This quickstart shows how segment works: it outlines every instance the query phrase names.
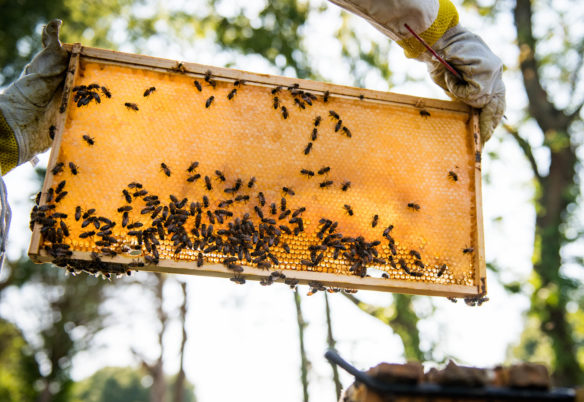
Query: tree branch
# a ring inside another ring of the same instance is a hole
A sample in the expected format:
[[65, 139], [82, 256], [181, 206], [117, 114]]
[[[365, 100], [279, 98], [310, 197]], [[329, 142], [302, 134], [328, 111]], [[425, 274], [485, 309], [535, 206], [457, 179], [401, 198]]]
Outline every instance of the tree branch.
[[530, 114], [534, 117], [545, 134], [559, 126], [568, 126], [568, 117], [560, 110], [556, 109], [554, 105], [548, 100], [548, 95], [541, 84], [539, 73], [539, 64], [535, 57], [536, 47], [536, 40], [533, 35], [532, 26], [532, 4], [531, 0], [517, 0], [514, 12], [514, 17], [516, 28], [518, 45], [520, 50], [519, 63], [525, 87], [529, 101], [529, 108]]
[[542, 184], [542, 177], [539, 172], [537, 164], [533, 154], [532, 148], [528, 141], [523, 138], [519, 135], [518, 130], [509, 125], [510, 124], [503, 123], [503, 127], [507, 130], [508, 133], [512, 135], [523, 152], [529, 163], [531, 167], [533, 173], [539, 184]]
[[299, 332], [299, 338], [301, 361], [301, 380], [303, 388], [303, 402], [309, 402], [308, 383], [308, 369], [309, 363], [306, 354], [305, 346], [304, 341], [304, 329], [307, 325], [303, 317], [301, 306], [301, 298], [297, 287], [294, 292], [294, 297], [297, 315], [297, 320]]
[[[335, 349], [336, 342], [333, 336], [332, 327], [332, 322], [331, 318], [329, 301], [327, 292], [324, 292], [325, 304], [325, 309], [327, 325], [327, 342], [329, 349]], [[333, 371], [333, 380], [335, 385], [336, 397], [338, 401], [340, 397], [342, 390], [342, 385], [339, 378], [338, 370], [337, 365], [331, 362], [331, 366]]]

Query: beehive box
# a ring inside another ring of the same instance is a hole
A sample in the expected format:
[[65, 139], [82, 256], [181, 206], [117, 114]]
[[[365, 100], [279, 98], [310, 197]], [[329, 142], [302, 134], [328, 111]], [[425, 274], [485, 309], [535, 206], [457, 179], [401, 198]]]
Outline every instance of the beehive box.
[[238, 283], [250, 278], [266, 284], [278, 282], [311, 284], [312, 289], [365, 289], [458, 297], [481, 297], [486, 291], [481, 203], [480, 144], [476, 112], [462, 104], [187, 63], [83, 47], [77, 44], [70, 47], [72, 55], [63, 94], [54, 118], [55, 139], [39, 204], [32, 213], [34, 228], [29, 254], [35, 262], [52, 261], [73, 271], [116, 273], [138, 270], [228, 277]]

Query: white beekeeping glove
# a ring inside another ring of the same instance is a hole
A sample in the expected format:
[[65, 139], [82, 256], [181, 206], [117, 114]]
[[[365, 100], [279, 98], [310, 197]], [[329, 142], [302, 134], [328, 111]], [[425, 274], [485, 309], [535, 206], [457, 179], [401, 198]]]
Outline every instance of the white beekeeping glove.
[[51, 140], [46, 130], [40, 131], [40, 123], [44, 118], [47, 107], [63, 80], [68, 63], [68, 54], [61, 46], [59, 39], [59, 32], [61, 21], [54, 19], [43, 28], [42, 39], [43, 48], [25, 68], [20, 78], [7, 87], [5, 91], [0, 94], [0, 143], [2, 147], [0, 151], [0, 159], [3, 175], [14, 167], [27, 161], [50, 147]]
[[[475, 108], [481, 108], [480, 119], [481, 138], [483, 142], [489, 139], [502, 117], [505, 107], [505, 89], [502, 79], [502, 62], [477, 35], [473, 34], [458, 24], [458, 14], [454, 5], [448, 0], [329, 0], [332, 2], [366, 19], [383, 33], [395, 41], [403, 48], [407, 57], [417, 59], [426, 63], [432, 79], [451, 96]], [[457, 79], [417, 41], [405, 27], [406, 23], [420, 36], [442, 57], [462, 75], [464, 82]]]
[[47, 130], [41, 131], [40, 124], [44, 117], [47, 107], [64, 78], [68, 63], [68, 54], [61, 46], [59, 39], [60, 20], [53, 20], [43, 29], [42, 38], [43, 50], [37, 54], [25, 68], [20, 78], [9, 86], [0, 96], [0, 270], [3, 263], [10, 222], [11, 211], [6, 196], [6, 188], [1, 176], [15, 167], [29, 160], [37, 154], [49, 148], [51, 141]]

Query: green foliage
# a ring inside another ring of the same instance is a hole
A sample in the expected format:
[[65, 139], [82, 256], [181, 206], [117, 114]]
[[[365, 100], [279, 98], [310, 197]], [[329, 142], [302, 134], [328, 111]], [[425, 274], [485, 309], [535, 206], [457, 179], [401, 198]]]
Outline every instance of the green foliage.
[[[74, 384], [71, 397], [70, 402], [143, 402], [150, 400], [150, 391], [149, 386], [147, 386], [149, 378], [139, 369], [131, 367], [106, 367], [99, 370], [89, 377]], [[187, 382], [185, 384], [185, 398], [183, 402], [196, 402], [193, 385]], [[173, 378], [169, 377], [167, 380], [168, 387], [165, 400], [169, 401], [173, 400]]]
[[25, 256], [16, 261], [11, 261], [4, 267], [8, 272], [8, 281], [2, 284], [2, 288], [24, 288], [37, 293], [36, 302], [24, 306], [27, 316], [37, 323], [35, 330], [40, 342], [33, 347], [34, 354], [39, 356], [48, 366], [48, 372], [41, 378], [44, 389], [51, 390], [53, 401], [67, 400], [71, 384], [70, 373], [72, 357], [79, 351], [87, 349], [93, 337], [102, 327], [103, 315], [99, 308], [103, 297], [104, 281], [87, 275], [73, 277], [67, 276], [64, 270], [47, 264], [39, 266], [34, 264]]
[[80, 42], [89, 45], [116, 49], [116, 45], [110, 36], [112, 21], [126, 17], [131, 13], [131, 5], [138, 2], [130, 0], [103, 0], [98, 2], [81, 0], [24, 0], [18, 1], [0, 0], [0, 64], [0, 85], [5, 85], [17, 77], [25, 65], [41, 47], [40, 35], [42, 26], [52, 19], [59, 18], [66, 22], [62, 26], [61, 41], [66, 42]]
[[0, 318], [0, 400], [18, 402], [33, 401], [37, 398], [37, 393], [34, 387], [35, 380], [39, 378], [38, 368], [30, 347], [18, 329], [12, 324]]

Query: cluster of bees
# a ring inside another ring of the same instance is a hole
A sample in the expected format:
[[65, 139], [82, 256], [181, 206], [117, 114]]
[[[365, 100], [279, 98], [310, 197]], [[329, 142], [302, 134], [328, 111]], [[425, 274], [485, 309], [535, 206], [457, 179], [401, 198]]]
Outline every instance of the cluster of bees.
[[[73, 253], [67, 239], [70, 235], [66, 220], [67, 214], [57, 211], [58, 204], [67, 194], [65, 180], [60, 181], [45, 194], [39, 193], [31, 215], [31, 229], [38, 224], [45, 241], [44, 248], [58, 266], [66, 267], [73, 272], [82, 270], [90, 273], [119, 274], [148, 265], [157, 265], [161, 258], [182, 259], [189, 255], [196, 255], [196, 266], [200, 267], [212, 257], [217, 259], [233, 273], [232, 281], [240, 284], [245, 283], [243, 264], [274, 271], [260, 282], [268, 286], [278, 279], [294, 288], [299, 281], [287, 278], [279, 269], [281, 263], [278, 257], [292, 253], [287, 241], [305, 232], [303, 216], [306, 206], [291, 207], [289, 200], [296, 194], [291, 187], [283, 186], [281, 200], [269, 202], [262, 191], [256, 191], [256, 178], [243, 179], [237, 178], [228, 185], [228, 179], [219, 169], [210, 174], [201, 172], [199, 162], [195, 161], [181, 171], [188, 183], [200, 181], [207, 192], [224, 190], [225, 198], [212, 205], [207, 194], [195, 199], [181, 198], [169, 194], [168, 201], [146, 189], [141, 183], [134, 181], [121, 191], [125, 203], [118, 208], [119, 218], [113, 219], [98, 215], [94, 208], [84, 209], [80, 206], [76, 206], [74, 218], [82, 230], [78, 238], [92, 239], [98, 251], [91, 252], [91, 261], [72, 260]], [[379, 250], [381, 240], [369, 241], [362, 236], [346, 236], [340, 230], [337, 221], [324, 217], [319, 220], [315, 242], [308, 246], [307, 258], [301, 259], [299, 263], [311, 270], [328, 260], [341, 260], [350, 266], [349, 271], [361, 277], [368, 276], [367, 268], [373, 266], [390, 266], [414, 278], [424, 277], [427, 267], [418, 251], [410, 250], [406, 261], [398, 251], [392, 234], [393, 224], [386, 227], [381, 231], [390, 252], [384, 259]], [[301, 89], [297, 83], [285, 88], [279, 86], [270, 90], [274, 109], [285, 119], [289, 118], [290, 110], [282, 101], [281, 92], [287, 90], [298, 110], [305, 110], [318, 100], [317, 96]], [[79, 108], [93, 101], [100, 103], [99, 91], [109, 99], [113, 95], [104, 85], [92, 84], [73, 87], [74, 100]], [[325, 189], [332, 187], [334, 182], [326, 177], [332, 168], [324, 166], [319, 170], [300, 169], [300, 174], [308, 178], [322, 176], [319, 187]], [[351, 139], [353, 134], [336, 111], [330, 109], [328, 117], [334, 122], [334, 132]], [[309, 155], [318, 139], [322, 116], [315, 116], [309, 142], [303, 149], [304, 155]], [[112, 257], [124, 253], [143, 255], [141, 259], [122, 264], [101, 261], [102, 256]], [[50, 172], [57, 177], [68, 167], [72, 175], [77, 175], [78, 167], [72, 162], [58, 162]], [[230, 207], [254, 202], [253, 212], [237, 216]], [[237, 79], [227, 97], [231, 101], [245, 82]], [[166, 163], [160, 162], [160, 173], [167, 177], [176, 174]], [[326, 289], [320, 282], [310, 282], [310, 294]], [[208, 86], [217, 87], [210, 70], [202, 78]], [[486, 299], [483, 294], [466, 302], [471, 305], [481, 305]], [[420, 211], [421, 205], [411, 201], [406, 207], [413, 212]], [[349, 191], [352, 182], [346, 180], [339, 184], [342, 191]], [[436, 277], [441, 277], [449, 268], [444, 264], [437, 269]], [[89, 147], [95, 145], [95, 139], [84, 134], [83, 139]], [[208, 109], [217, 101], [212, 94], [204, 103]], [[124, 102], [129, 110], [140, 111], [137, 103]], [[455, 171], [449, 171], [447, 178], [453, 182], [459, 181]], [[355, 215], [352, 206], [346, 204], [342, 207], [349, 216]], [[123, 228], [125, 235], [120, 237], [112, 233], [116, 226]], [[379, 222], [379, 214], [371, 218], [371, 227], [376, 228]], [[142, 96], [147, 97], [156, 91], [156, 87], [148, 87]], [[193, 80], [194, 86], [199, 92], [203, 92], [203, 85], [197, 80]], [[330, 95], [327, 90], [322, 96], [322, 102], [328, 103]], [[464, 247], [463, 254], [474, 252], [472, 247]], [[419, 114], [426, 119], [431, 115], [427, 112]], [[144, 218], [130, 221], [130, 215]], [[42, 195], [45, 202], [40, 206]]]

